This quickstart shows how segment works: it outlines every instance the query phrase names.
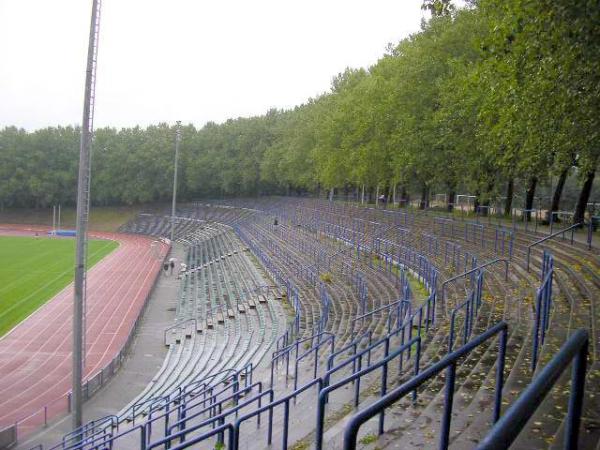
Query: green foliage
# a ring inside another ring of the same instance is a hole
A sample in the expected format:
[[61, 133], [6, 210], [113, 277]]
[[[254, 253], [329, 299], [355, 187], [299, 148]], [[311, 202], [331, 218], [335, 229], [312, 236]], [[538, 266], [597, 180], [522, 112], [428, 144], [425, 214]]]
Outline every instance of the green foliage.
[[368, 445], [373, 443], [377, 441], [377, 437], [376, 435], [371, 433], [372, 434], [367, 434], [360, 439], [359, 442], [360, 444], [364, 445]]
[[[431, 11], [431, 18], [419, 32], [390, 47], [385, 55], [369, 69], [348, 69], [334, 78], [330, 92], [288, 111], [270, 110], [263, 116], [230, 120], [222, 124], [208, 123], [203, 128], [183, 127], [180, 198], [317, 192], [322, 189], [362, 189], [386, 194], [398, 184], [405, 190], [455, 192], [462, 189], [478, 194], [480, 203], [499, 197], [508, 181], [543, 180], [552, 174], [562, 173], [576, 163], [583, 178], [590, 179], [600, 162], [600, 26], [600, 8], [597, 1], [569, 2], [565, 0], [471, 0], [464, 9], [455, 9], [449, 0], [423, 0], [423, 9]], [[95, 205], [128, 204], [167, 200], [172, 190], [174, 129], [164, 123], [146, 128], [102, 129], [95, 131], [91, 198]], [[9, 126], [0, 131], [0, 208], [12, 205], [38, 207], [56, 203], [74, 203], [80, 130], [70, 127], [49, 128], [30, 133]]]
[[326, 272], [321, 274], [320, 275], [320, 280], [326, 283], [332, 283], [332, 274], [328, 272]]
[[450, 0], [424, 0], [421, 8], [424, 10], [429, 11], [433, 17], [438, 17], [450, 15], [455, 9], [453, 5]]

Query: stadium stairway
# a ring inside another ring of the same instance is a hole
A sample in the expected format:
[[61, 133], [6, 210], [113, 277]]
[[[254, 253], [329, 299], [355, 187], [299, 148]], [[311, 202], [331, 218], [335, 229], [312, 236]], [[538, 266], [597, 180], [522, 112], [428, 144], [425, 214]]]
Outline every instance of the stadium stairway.
[[240, 244], [231, 231], [220, 227], [213, 227], [211, 232], [197, 237], [194, 246], [188, 252], [195, 255], [194, 260], [187, 259], [190, 270], [182, 275], [180, 298], [178, 303], [176, 324], [165, 332], [165, 338], [169, 347], [169, 352], [162, 367], [147, 388], [117, 415], [132, 421], [134, 415], [147, 414], [149, 406], [158, 399], [172, 394], [181, 386], [186, 385], [227, 368], [238, 370], [249, 364], [257, 367], [283, 329], [278, 328], [284, 314], [271, 300], [267, 302], [267, 308], [252, 298], [258, 287], [267, 285], [267, 281], [259, 274], [241, 248]]

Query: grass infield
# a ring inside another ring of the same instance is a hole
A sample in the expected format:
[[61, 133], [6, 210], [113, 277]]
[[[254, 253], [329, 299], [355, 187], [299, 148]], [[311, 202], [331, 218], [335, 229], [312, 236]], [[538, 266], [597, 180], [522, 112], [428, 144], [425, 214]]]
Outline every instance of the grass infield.
[[[71, 282], [74, 278], [75, 240], [67, 238], [29, 237], [22, 237], [0, 236], [0, 337], [9, 331], [16, 325], [27, 317]], [[118, 246], [118, 242], [107, 240], [90, 240], [88, 246], [88, 267], [92, 266], [112, 251]]]

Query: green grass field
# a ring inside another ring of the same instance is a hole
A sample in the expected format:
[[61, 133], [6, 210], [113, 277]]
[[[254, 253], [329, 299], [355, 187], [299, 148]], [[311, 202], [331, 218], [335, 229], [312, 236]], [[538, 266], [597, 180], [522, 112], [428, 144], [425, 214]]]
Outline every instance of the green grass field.
[[[2, 336], [69, 284], [74, 277], [75, 239], [53, 239], [45, 237], [14, 237], [0, 236], [0, 336]], [[105, 240], [90, 240], [88, 248], [88, 267], [94, 265], [118, 246], [117, 242]]]

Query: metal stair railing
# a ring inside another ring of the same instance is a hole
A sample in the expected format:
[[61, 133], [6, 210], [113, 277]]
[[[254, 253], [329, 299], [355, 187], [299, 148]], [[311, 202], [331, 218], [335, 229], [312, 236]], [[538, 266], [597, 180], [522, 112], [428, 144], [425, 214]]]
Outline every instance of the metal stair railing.
[[[500, 335], [499, 344], [499, 349], [496, 366], [496, 376], [495, 399], [493, 413], [493, 419], [496, 423], [500, 417], [505, 358], [508, 332], [508, 326], [505, 322], [501, 322], [484, 332], [473, 339], [469, 343], [447, 355], [437, 363], [429, 367], [405, 383], [391, 391], [379, 400], [360, 411], [352, 417], [345, 428], [343, 450], [356, 450], [357, 436], [361, 425], [382, 412], [399, 400], [445, 369], [447, 369], [445, 401], [441, 430], [440, 443], [440, 448], [448, 449], [453, 403], [457, 361], [487, 341]], [[381, 426], [379, 432], [383, 431]]]
[[588, 332], [583, 329], [579, 329], [571, 336], [550, 361], [539, 373], [477, 446], [475, 450], [491, 450], [508, 448], [517, 437], [529, 419], [533, 415], [548, 393], [572, 361], [572, 370], [570, 394], [563, 448], [567, 450], [577, 449], [585, 385], [585, 377], [589, 340]]

